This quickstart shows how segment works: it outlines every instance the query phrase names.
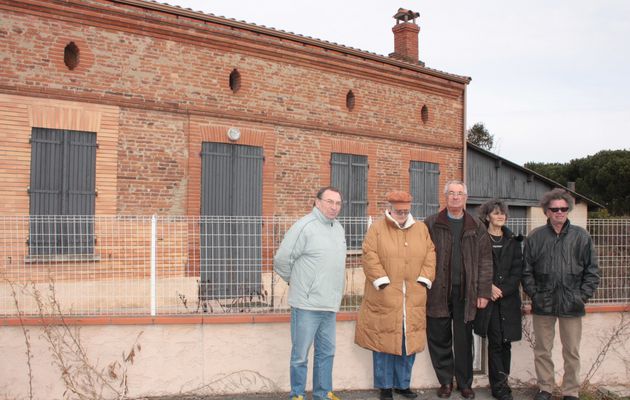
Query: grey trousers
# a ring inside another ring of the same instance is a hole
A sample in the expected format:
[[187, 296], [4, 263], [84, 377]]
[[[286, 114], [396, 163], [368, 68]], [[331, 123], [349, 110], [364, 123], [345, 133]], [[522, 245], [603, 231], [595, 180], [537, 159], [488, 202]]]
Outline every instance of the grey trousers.
[[533, 325], [535, 338], [534, 359], [539, 389], [552, 393], [555, 385], [555, 377], [554, 364], [552, 358], [552, 352], [554, 341], [556, 320], [559, 324], [559, 331], [562, 348], [562, 353], [564, 364], [564, 373], [561, 388], [563, 396], [573, 396], [578, 397], [579, 387], [580, 360], [579, 351], [582, 329], [582, 317], [571, 317], [567, 318], [552, 316], [533, 315]]

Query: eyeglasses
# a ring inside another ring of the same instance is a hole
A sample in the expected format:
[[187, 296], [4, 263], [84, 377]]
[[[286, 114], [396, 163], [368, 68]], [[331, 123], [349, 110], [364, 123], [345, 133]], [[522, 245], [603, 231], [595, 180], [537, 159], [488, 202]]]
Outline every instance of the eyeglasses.
[[448, 190], [447, 195], [451, 197], [460, 196], [464, 196], [467, 194], [465, 193], [460, 191], [460, 192], [449, 191]]
[[547, 209], [554, 213], [561, 212], [568, 212], [569, 208], [570, 207], [551, 207]]
[[397, 215], [402, 216], [408, 215], [410, 212], [410, 210], [398, 210], [392, 209], [391, 212]]
[[322, 199], [320, 200], [324, 202], [329, 206], [334, 206], [341, 207], [343, 203], [340, 201], [335, 201], [331, 199]]

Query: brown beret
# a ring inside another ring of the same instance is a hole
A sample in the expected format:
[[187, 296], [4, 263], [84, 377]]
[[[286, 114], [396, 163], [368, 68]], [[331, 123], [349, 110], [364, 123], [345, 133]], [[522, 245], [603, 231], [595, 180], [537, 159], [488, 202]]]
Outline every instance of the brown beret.
[[408, 193], [404, 191], [392, 191], [387, 194], [387, 201], [391, 203], [410, 203], [413, 199], [413, 197]]

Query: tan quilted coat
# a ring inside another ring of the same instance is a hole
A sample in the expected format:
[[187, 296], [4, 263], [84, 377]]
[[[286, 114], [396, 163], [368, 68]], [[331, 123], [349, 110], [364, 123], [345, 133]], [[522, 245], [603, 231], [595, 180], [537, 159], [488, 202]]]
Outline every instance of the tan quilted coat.
[[[432, 283], [435, 273], [435, 251], [426, 225], [422, 222], [417, 221], [406, 229], [401, 229], [391, 219], [385, 218], [372, 224], [367, 233], [363, 243], [363, 268], [366, 278], [363, 300], [359, 312], [355, 334], [355, 344], [370, 350], [400, 355], [402, 351], [403, 329], [404, 323], [406, 336], [406, 353], [411, 354], [421, 352], [426, 346], [426, 310], [427, 288], [416, 281], [420, 276]], [[392, 282], [383, 289], [377, 290], [373, 284], [375, 280], [386, 276]]]

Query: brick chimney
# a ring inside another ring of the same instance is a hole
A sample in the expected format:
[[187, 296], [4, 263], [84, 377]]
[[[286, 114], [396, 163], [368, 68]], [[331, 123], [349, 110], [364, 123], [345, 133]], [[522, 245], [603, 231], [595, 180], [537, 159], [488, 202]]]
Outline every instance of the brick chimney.
[[397, 13], [392, 17], [396, 20], [396, 24], [392, 29], [394, 36], [394, 52], [388, 55], [391, 57], [413, 63], [419, 63], [418, 37], [420, 28], [415, 22], [416, 18], [418, 18], [420, 14], [407, 9], [399, 8]]

